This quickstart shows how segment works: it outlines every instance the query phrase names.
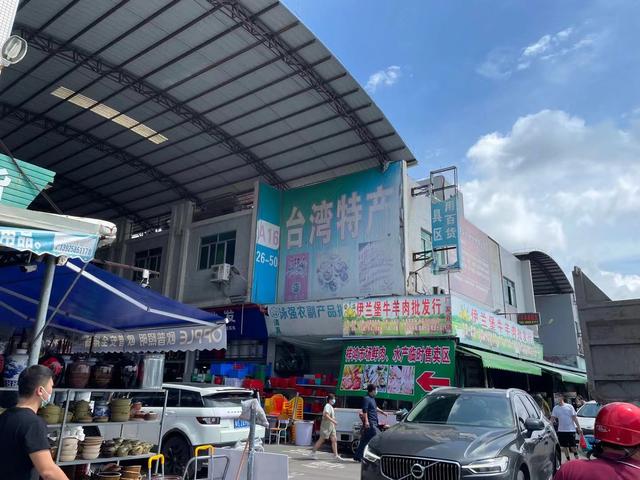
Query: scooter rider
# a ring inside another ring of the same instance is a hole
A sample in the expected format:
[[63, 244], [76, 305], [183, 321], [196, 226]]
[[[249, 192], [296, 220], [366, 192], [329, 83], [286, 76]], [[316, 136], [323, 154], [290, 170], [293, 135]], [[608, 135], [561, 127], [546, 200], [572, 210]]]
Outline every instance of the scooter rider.
[[630, 403], [615, 402], [604, 406], [598, 414], [595, 423], [595, 437], [598, 441], [592, 453], [596, 458], [595, 460], [575, 460], [564, 464], [554, 477], [554, 480], [636, 480], [640, 477], [640, 408]]

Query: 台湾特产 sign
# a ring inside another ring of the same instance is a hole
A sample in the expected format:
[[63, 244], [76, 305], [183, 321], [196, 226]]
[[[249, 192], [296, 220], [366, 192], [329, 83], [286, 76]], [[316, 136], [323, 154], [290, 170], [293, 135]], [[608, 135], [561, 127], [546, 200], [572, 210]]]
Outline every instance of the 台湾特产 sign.
[[343, 349], [341, 372], [337, 394], [346, 395], [365, 396], [369, 383], [376, 386], [379, 398], [417, 402], [424, 395], [435, 388], [452, 385], [455, 371], [455, 343], [451, 340], [402, 340], [367, 341], [349, 342]]

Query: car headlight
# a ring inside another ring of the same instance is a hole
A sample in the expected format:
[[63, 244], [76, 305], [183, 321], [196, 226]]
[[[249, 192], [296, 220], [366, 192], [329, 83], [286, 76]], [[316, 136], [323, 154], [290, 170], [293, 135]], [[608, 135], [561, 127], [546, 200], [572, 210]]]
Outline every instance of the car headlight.
[[372, 463], [376, 463], [380, 460], [380, 456], [372, 452], [368, 445], [364, 448], [363, 458], [366, 460]]
[[471, 464], [462, 467], [474, 474], [497, 474], [506, 472], [508, 468], [509, 462], [508, 457], [503, 456], [485, 460], [477, 461]]

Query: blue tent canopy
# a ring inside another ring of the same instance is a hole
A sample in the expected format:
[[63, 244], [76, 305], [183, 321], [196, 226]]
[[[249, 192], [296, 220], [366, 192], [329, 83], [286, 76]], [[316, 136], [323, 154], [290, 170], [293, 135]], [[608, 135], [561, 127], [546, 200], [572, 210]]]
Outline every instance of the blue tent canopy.
[[[63, 301], [50, 326], [83, 333], [89, 333], [175, 326], [188, 324], [215, 325], [222, 317], [173, 300], [101, 269], [91, 264], [84, 265], [80, 261], [74, 260], [55, 267], [55, 274], [47, 318], [53, 313], [61, 300]], [[33, 327], [44, 277], [45, 264], [39, 263], [36, 271], [26, 272], [18, 266], [0, 268], [0, 322], [17, 327]]]

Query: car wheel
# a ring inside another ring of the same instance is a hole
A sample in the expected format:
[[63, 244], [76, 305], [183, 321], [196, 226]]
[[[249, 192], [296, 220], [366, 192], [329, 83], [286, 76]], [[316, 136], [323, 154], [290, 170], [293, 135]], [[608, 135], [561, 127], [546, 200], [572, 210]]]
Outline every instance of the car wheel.
[[522, 469], [518, 471], [516, 479], [519, 480], [527, 480], [527, 477], [525, 472]]
[[191, 446], [181, 435], [171, 435], [164, 440], [162, 446], [162, 454], [164, 455], [166, 464], [165, 467], [165, 473], [175, 475], [183, 475], [186, 466], [191, 457]]
[[358, 449], [360, 441], [358, 439], [351, 441], [351, 451], [353, 455], [355, 455]]

